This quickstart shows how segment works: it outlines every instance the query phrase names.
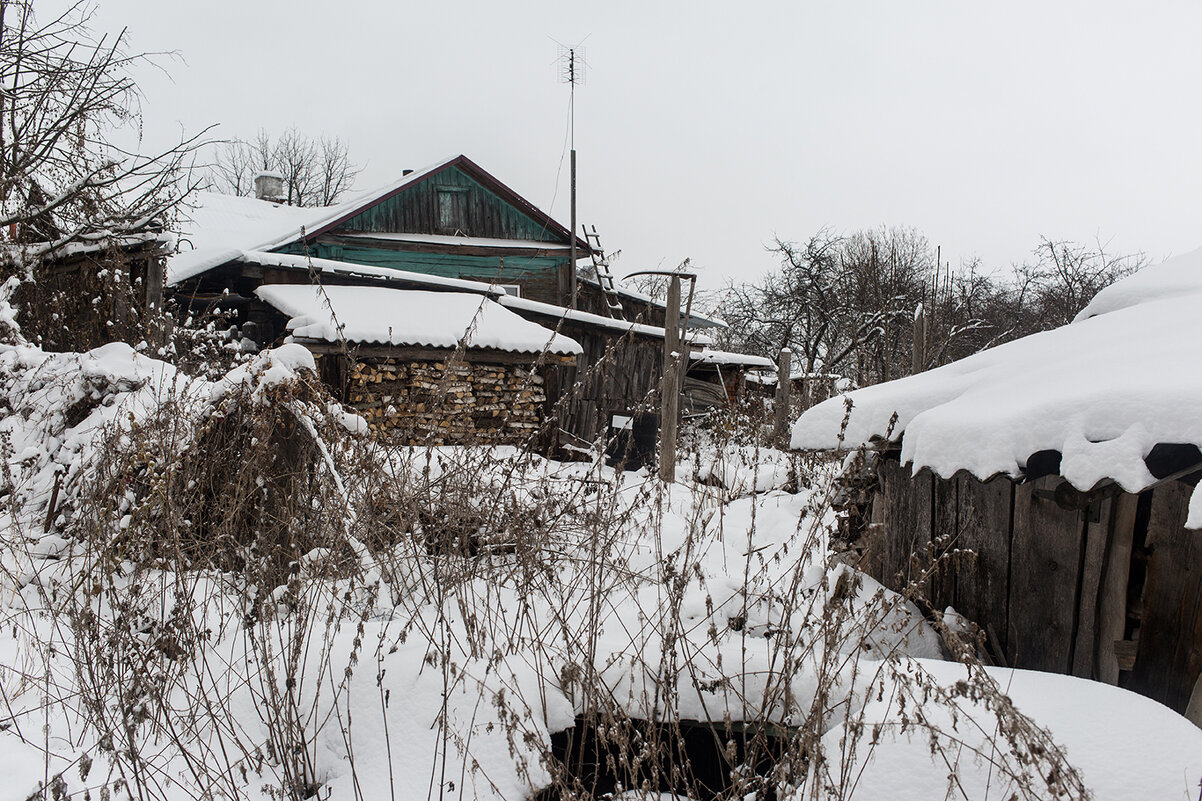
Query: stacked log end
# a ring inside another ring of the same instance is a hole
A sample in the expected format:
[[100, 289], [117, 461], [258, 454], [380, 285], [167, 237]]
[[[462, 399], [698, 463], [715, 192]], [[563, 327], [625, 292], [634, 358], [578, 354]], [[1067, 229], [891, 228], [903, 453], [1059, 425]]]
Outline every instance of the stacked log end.
[[349, 374], [348, 404], [367, 420], [372, 430], [408, 444], [521, 444], [541, 426], [545, 395], [542, 377], [523, 368], [510, 365], [455, 363], [378, 358], [357, 362]]

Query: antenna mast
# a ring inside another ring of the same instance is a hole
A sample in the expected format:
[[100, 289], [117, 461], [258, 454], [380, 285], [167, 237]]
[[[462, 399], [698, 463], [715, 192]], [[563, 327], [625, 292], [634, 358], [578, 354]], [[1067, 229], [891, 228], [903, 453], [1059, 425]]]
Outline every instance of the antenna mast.
[[574, 91], [577, 85], [585, 83], [585, 71], [584, 50], [581, 46], [567, 47], [561, 45], [559, 57], [561, 72], [561, 81], [570, 84], [569, 113], [570, 170], [570, 261], [569, 266], [570, 308], [577, 309], [577, 288], [576, 263], [577, 259], [576, 240], [577, 215], [576, 210], [576, 152], [574, 144]]

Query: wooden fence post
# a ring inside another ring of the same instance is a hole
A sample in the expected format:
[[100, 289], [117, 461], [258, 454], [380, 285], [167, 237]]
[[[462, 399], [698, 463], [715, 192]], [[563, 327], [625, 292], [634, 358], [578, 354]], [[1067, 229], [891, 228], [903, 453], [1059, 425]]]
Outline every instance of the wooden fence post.
[[785, 441], [787, 433], [790, 404], [790, 395], [791, 383], [789, 378], [791, 370], [791, 350], [786, 347], [780, 351], [777, 370], [778, 382], [775, 401], [774, 416], [774, 437], [778, 443]]
[[680, 330], [680, 315], [681, 285], [679, 276], [672, 276], [668, 287], [665, 329], [663, 374], [661, 384], [661, 421], [659, 467], [659, 477], [665, 482], [673, 482], [675, 478], [676, 443], [680, 388], [679, 372], [683, 357]]
[[913, 330], [912, 361], [912, 374], [916, 374], [924, 371], [926, 366], [926, 338], [925, 311], [923, 305], [919, 304], [914, 311]]

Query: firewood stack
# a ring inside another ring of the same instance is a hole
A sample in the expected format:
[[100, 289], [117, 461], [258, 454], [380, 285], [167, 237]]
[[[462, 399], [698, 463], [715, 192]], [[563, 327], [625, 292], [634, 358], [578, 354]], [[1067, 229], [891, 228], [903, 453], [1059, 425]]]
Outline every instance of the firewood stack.
[[350, 375], [349, 404], [366, 419], [373, 430], [407, 444], [521, 444], [540, 427], [545, 396], [542, 377], [521, 367], [506, 365], [454, 363], [449, 366], [445, 361], [411, 361], [395, 359], [371, 359], [356, 363]]

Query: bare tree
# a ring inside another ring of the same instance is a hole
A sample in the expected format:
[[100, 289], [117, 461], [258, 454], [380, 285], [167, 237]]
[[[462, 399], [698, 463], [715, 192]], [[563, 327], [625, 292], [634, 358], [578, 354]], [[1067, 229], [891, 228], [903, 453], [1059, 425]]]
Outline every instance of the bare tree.
[[248, 195], [254, 192], [253, 182], [255, 175], [263, 171], [276, 172], [283, 178], [286, 202], [290, 205], [307, 206], [333, 205], [352, 186], [360, 168], [350, 160], [348, 145], [340, 139], [324, 136], [314, 139], [290, 127], [275, 139], [262, 129], [252, 141], [236, 140], [224, 143], [217, 151], [211, 173], [212, 182], [224, 191], [237, 195]]
[[1052, 328], [1069, 323], [1101, 289], [1145, 266], [1147, 261], [1143, 253], [1117, 256], [1110, 254], [1102, 242], [1089, 245], [1063, 240], [1052, 240], [1042, 236], [1039, 246], [1034, 251], [1035, 260], [1015, 268], [1015, 285], [1021, 297], [1027, 332]]
[[[1143, 255], [1112, 257], [1103, 247], [1043, 239], [1034, 253], [1036, 260], [1015, 268], [1013, 279], [984, 272], [978, 259], [969, 261], [956, 270], [940, 263], [924, 236], [913, 229], [880, 228], [841, 236], [824, 229], [802, 245], [778, 239], [768, 248], [781, 257], [781, 267], [753, 283], [732, 284], [712, 309], [731, 325], [720, 337], [723, 345], [771, 357], [788, 345], [797, 356], [799, 368], [807, 372], [838, 373], [864, 386], [953, 361], [1004, 341], [1069, 323], [1100, 289], [1144, 265]], [[924, 333], [920, 355], [913, 349], [916, 309], [923, 310]]]
[[716, 312], [730, 324], [725, 344], [773, 357], [782, 347], [790, 347], [798, 357], [798, 368], [804, 372], [838, 372], [852, 377], [859, 383], [869, 383], [898, 374], [902, 345], [909, 346], [909, 338], [903, 339], [901, 321], [910, 317], [923, 269], [929, 269], [929, 249], [921, 235], [904, 229], [882, 230], [840, 236], [824, 229], [802, 245], [777, 238], [768, 249], [781, 257], [781, 268], [768, 274], [755, 284], [732, 285]]
[[130, 74], [131, 67], [150, 58], [147, 54], [126, 52], [124, 31], [115, 36], [94, 36], [89, 28], [92, 7], [81, 0], [44, 22], [35, 15], [33, 0], [3, 0], [0, 4], [0, 231], [35, 255], [48, 253], [70, 242], [104, 241], [119, 236], [162, 229], [171, 211], [198, 182], [191, 177], [191, 160], [205, 132], [182, 140], [168, 149], [146, 155], [138, 151], [140, 143], [122, 147], [116, 141], [122, 132], [140, 130], [140, 94]]

